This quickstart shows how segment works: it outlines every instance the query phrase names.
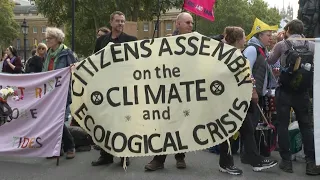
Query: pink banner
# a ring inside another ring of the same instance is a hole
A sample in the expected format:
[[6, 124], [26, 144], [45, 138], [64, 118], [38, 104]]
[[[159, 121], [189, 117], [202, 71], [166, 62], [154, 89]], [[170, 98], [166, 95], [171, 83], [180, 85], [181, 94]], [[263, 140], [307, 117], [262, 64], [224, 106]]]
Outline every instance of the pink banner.
[[60, 154], [63, 126], [65, 118], [65, 114], [68, 89], [70, 81], [70, 68], [64, 68], [66, 69], [57, 70], [44, 73], [26, 74], [17, 75], [5, 74], [0, 73], [0, 89], [10, 86], [16, 91], [20, 100], [9, 97], [7, 102], [13, 112], [10, 117], [7, 118], [5, 122], [1, 118], [2, 122], [0, 128], [0, 156], [42, 157], [46, 157], [59, 156]]
[[216, 0], [184, 0], [184, 3], [183, 8], [188, 11], [197, 15], [205, 18], [211, 21], [214, 21], [213, 6]]

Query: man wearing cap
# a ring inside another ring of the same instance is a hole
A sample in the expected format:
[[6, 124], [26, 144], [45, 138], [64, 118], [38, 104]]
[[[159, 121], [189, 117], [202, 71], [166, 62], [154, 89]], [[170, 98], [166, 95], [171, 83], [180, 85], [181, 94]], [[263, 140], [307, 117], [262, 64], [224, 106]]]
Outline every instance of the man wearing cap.
[[255, 129], [258, 122], [256, 121], [260, 119], [260, 112], [258, 108], [258, 101], [266, 95], [267, 91], [268, 80], [269, 71], [269, 67], [266, 61], [266, 58], [268, 54], [266, 47], [270, 45], [272, 35], [272, 31], [278, 30], [278, 26], [270, 26], [266, 24], [257, 18], [256, 17], [251, 33], [247, 36], [248, 44], [246, 48], [243, 52], [244, 56], [249, 60], [253, 78], [255, 79], [255, 89], [258, 95], [258, 98], [251, 101], [250, 105], [245, 121], [251, 124], [246, 126], [247, 130], [244, 130], [245, 134], [241, 134], [241, 138], [243, 142], [244, 147], [244, 151], [241, 155], [241, 162], [245, 164], [249, 164], [253, 166], [253, 170], [260, 171], [266, 169], [271, 168], [277, 165], [277, 161], [271, 160], [266, 159], [259, 154], [256, 143], [251, 143], [256, 141], [254, 135]]

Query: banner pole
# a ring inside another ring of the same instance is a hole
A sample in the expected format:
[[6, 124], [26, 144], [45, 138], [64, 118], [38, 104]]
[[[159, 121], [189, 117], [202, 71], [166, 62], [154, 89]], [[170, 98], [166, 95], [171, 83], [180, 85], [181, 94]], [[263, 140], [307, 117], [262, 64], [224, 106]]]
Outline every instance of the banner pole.
[[60, 166], [59, 165], [60, 156], [57, 157], [56, 166]]
[[196, 32], [197, 30], [197, 15], [195, 15], [195, 20], [194, 24], [195, 28], [194, 28]]

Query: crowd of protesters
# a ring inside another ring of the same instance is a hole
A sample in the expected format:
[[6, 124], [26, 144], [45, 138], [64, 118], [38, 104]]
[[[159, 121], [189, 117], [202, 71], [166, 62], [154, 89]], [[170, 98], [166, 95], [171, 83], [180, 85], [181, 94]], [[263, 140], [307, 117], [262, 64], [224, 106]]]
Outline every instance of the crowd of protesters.
[[[284, 70], [287, 66], [288, 52], [291, 47], [305, 46], [308, 52], [314, 53], [315, 47], [314, 42], [302, 40], [304, 24], [299, 20], [293, 20], [286, 25], [283, 32], [276, 33], [278, 27], [268, 25], [256, 18], [251, 32], [246, 37], [246, 33], [241, 27], [229, 26], [224, 29], [223, 34], [212, 37], [213, 39], [229, 45], [241, 50], [250, 63], [251, 72], [254, 85], [252, 91], [252, 98], [248, 112], [242, 126], [239, 131], [241, 144], [240, 149], [241, 159], [241, 163], [247, 164], [251, 165], [254, 171], [260, 171], [275, 167], [279, 161], [261, 155], [255, 136], [258, 124], [262, 122], [262, 113], [259, 107], [265, 107], [265, 97], [270, 96], [269, 91], [274, 89], [275, 93], [276, 106], [275, 108], [276, 116], [270, 124], [274, 124], [276, 132], [278, 148], [281, 158], [279, 165], [280, 169], [289, 173], [293, 173], [288, 128], [290, 120], [290, 110], [293, 109], [296, 115], [302, 137], [306, 163], [306, 174], [311, 175], [320, 175], [320, 167], [316, 166], [315, 161], [315, 154], [313, 128], [313, 118], [308, 115], [311, 107], [309, 102], [312, 102], [312, 86], [304, 87], [305, 91], [296, 92], [286, 86], [285, 82], [281, 81]], [[46, 39], [46, 43], [40, 43], [33, 52], [33, 56], [27, 60], [24, 67], [15, 47], [10, 46], [1, 54], [0, 65], [0, 71], [3, 73], [17, 74], [22, 73], [37, 73], [50, 71], [67, 67], [77, 62], [77, 59], [74, 54], [64, 43], [65, 35], [60, 29], [53, 27], [47, 27], [45, 35]], [[95, 44], [94, 53], [102, 49], [110, 43], [123, 43], [137, 40], [138, 39], [123, 32], [126, 20], [125, 16], [122, 12], [116, 11], [110, 15], [110, 23], [111, 29], [104, 27], [100, 28], [96, 34], [97, 39]], [[228, 153], [229, 143], [225, 142], [218, 146], [220, 152], [219, 171], [235, 175], [240, 175], [243, 173], [241, 169], [237, 168], [234, 163], [232, 154]], [[61, 157], [66, 152], [66, 159], [73, 159], [76, 154], [77, 143], [71, 129], [64, 125], [63, 130]], [[173, 34], [166, 35], [168, 36], [181, 35], [193, 32], [193, 17], [188, 13], [184, 12], [179, 14], [176, 20], [176, 29]], [[161, 156], [155, 156], [144, 168], [150, 172], [164, 168], [164, 164], [167, 156], [162, 154]], [[97, 160], [92, 162], [92, 166], [98, 166], [113, 163], [114, 161], [113, 156], [99, 147], [95, 147], [100, 151], [100, 156]], [[180, 169], [184, 169], [188, 166], [185, 160], [186, 153], [174, 154], [176, 161], [176, 167]], [[70, 113], [69, 107], [72, 102], [71, 94], [69, 90], [65, 117], [66, 121], [69, 119]], [[123, 157], [121, 163], [126, 163], [126, 167], [130, 165], [129, 158]], [[72, 126], [78, 126], [76, 122], [72, 121]], [[230, 141], [232, 145], [234, 140], [231, 137]], [[80, 127], [77, 131], [81, 131]]]

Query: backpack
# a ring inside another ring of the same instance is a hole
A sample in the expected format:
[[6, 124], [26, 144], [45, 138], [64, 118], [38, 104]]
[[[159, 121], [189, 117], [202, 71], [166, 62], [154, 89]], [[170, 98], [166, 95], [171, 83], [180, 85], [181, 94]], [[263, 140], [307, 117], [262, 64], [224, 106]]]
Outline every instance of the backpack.
[[286, 58], [284, 63], [285, 65], [281, 69], [279, 80], [281, 87], [288, 91], [297, 93], [301, 93], [306, 92], [312, 89], [313, 84], [314, 58], [314, 53], [309, 50], [309, 44], [306, 40], [303, 46], [293, 46], [289, 40], [285, 40], [286, 45], [288, 46], [288, 50], [285, 52]]

